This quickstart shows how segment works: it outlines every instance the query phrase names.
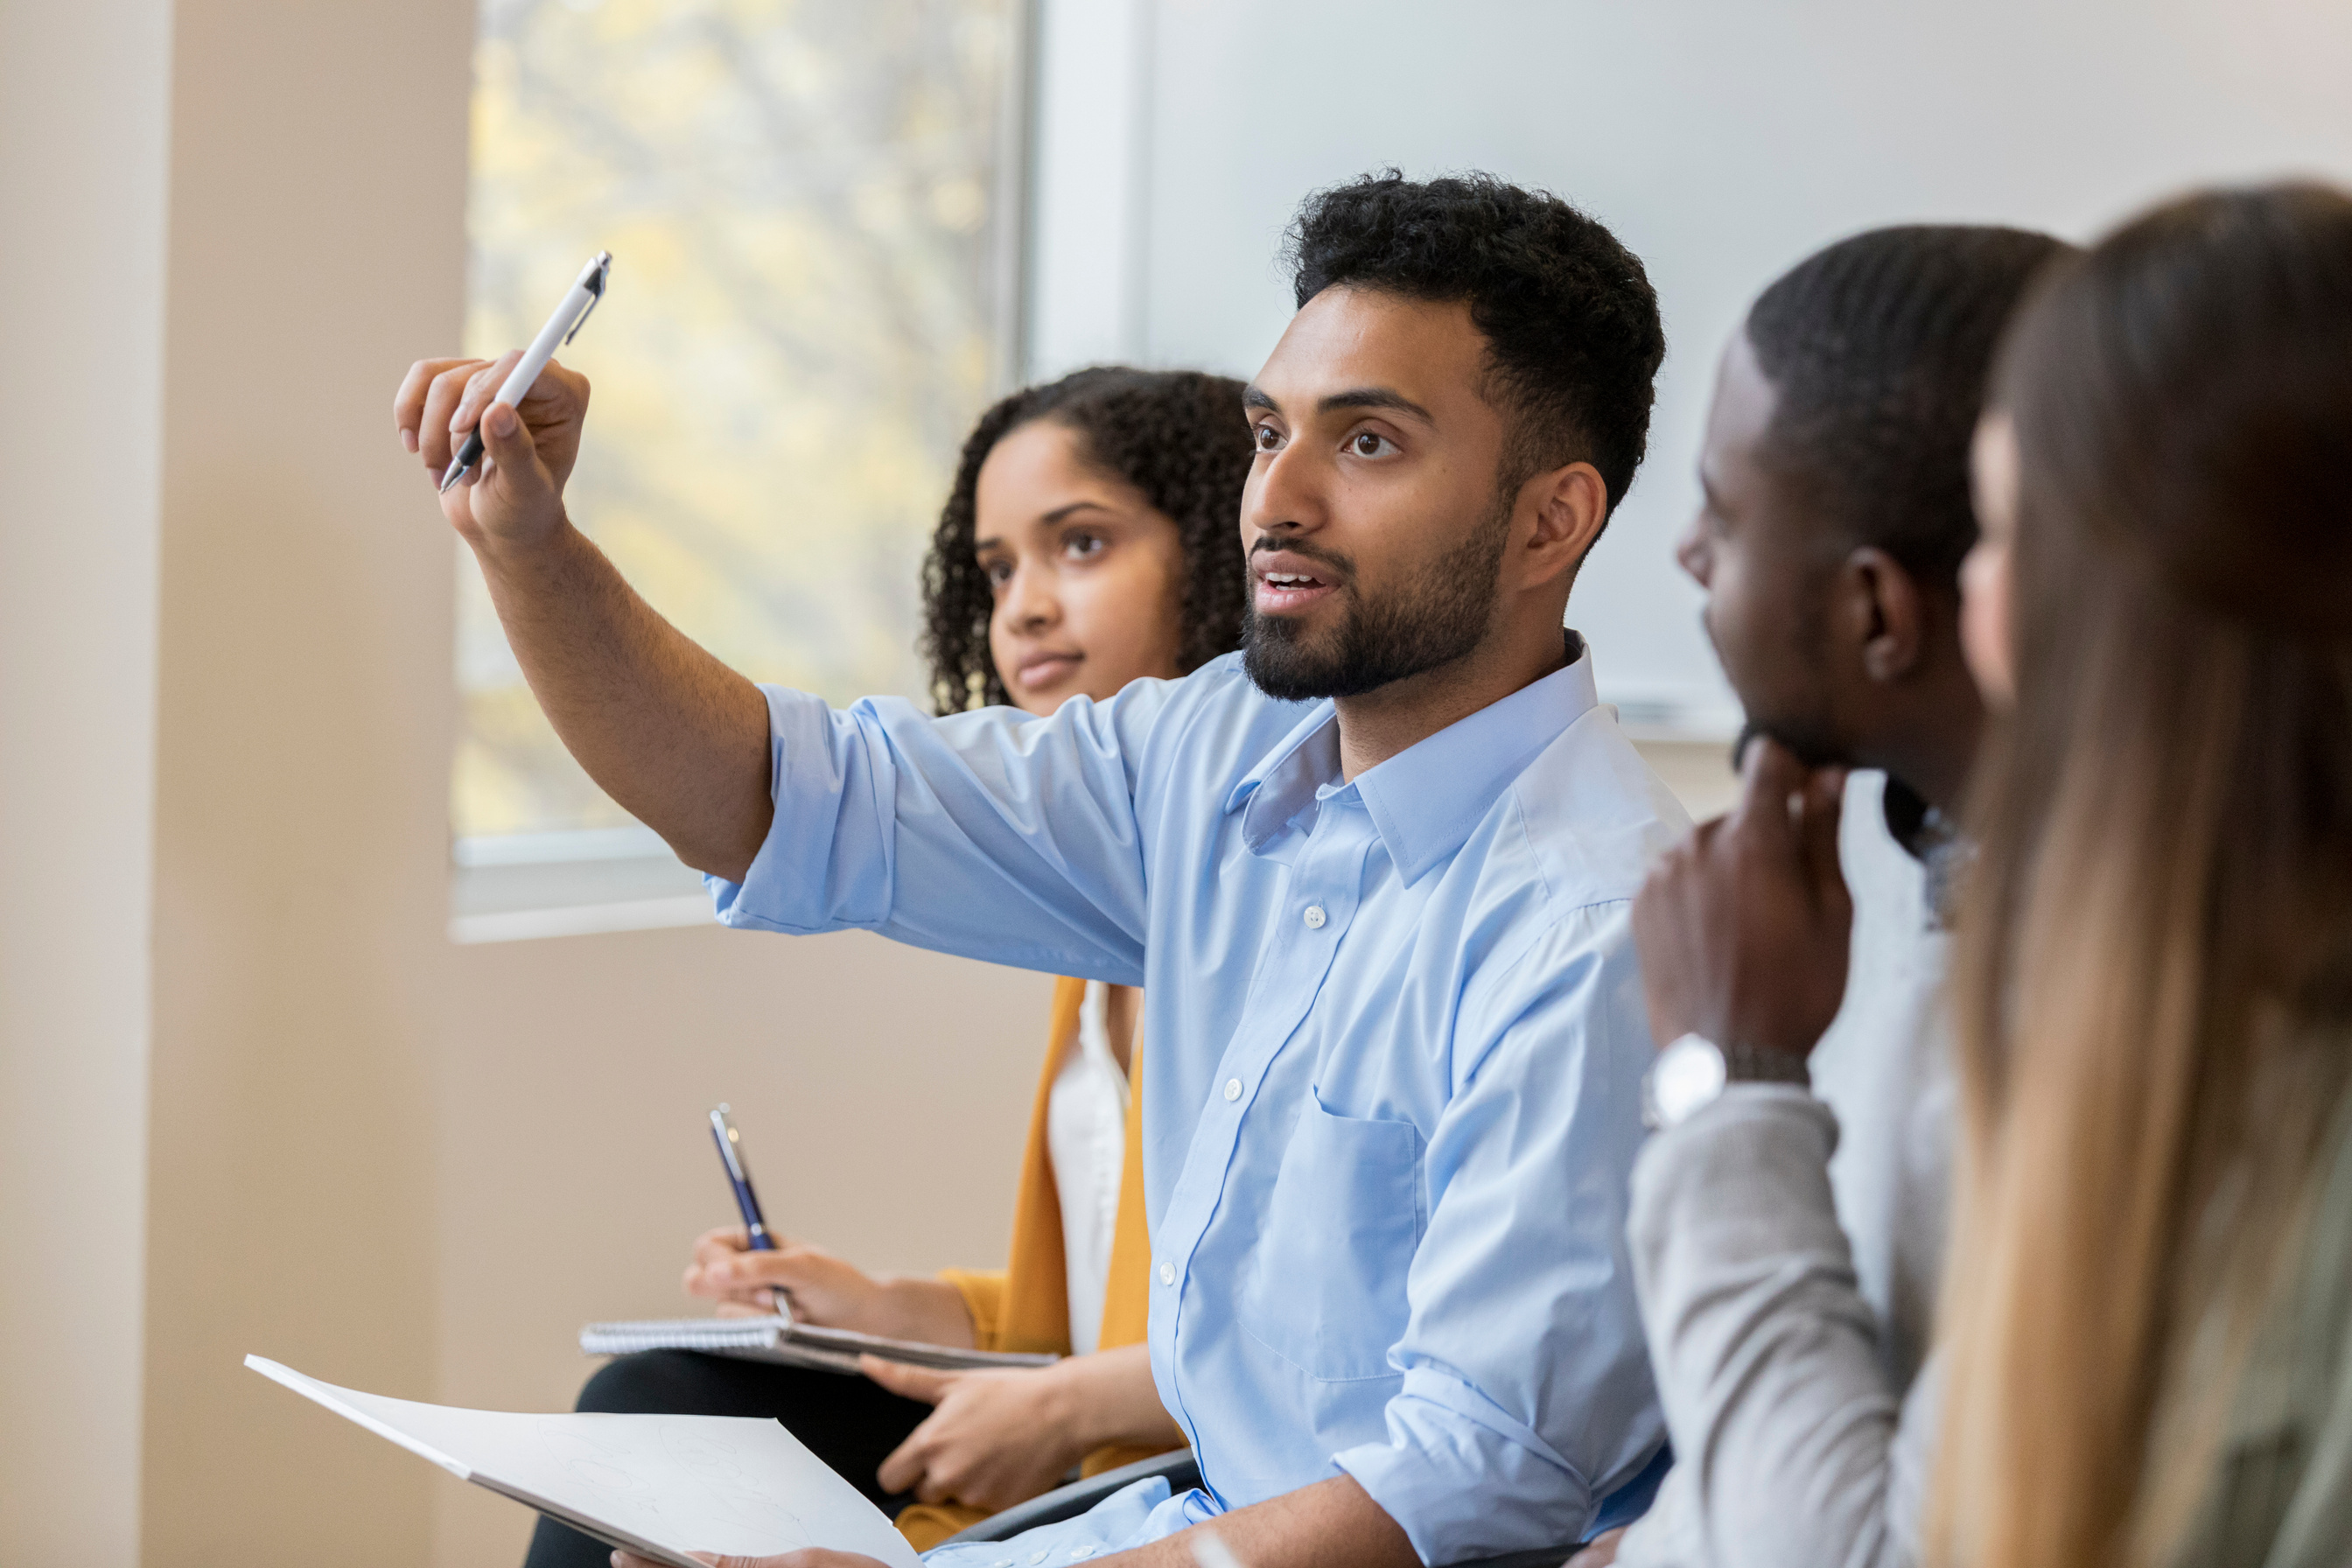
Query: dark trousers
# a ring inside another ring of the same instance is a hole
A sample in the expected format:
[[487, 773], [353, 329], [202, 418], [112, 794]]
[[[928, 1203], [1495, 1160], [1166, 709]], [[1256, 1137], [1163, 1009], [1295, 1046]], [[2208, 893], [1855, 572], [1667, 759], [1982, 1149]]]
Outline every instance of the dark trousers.
[[[656, 1351], [617, 1358], [595, 1373], [584, 1386], [575, 1407], [583, 1412], [746, 1416], [779, 1420], [818, 1457], [893, 1518], [913, 1500], [910, 1493], [885, 1493], [876, 1479], [879, 1464], [932, 1409], [929, 1405], [896, 1395], [861, 1376], [677, 1351]], [[541, 1517], [529, 1551], [524, 1568], [609, 1568], [611, 1549], [551, 1520]]]

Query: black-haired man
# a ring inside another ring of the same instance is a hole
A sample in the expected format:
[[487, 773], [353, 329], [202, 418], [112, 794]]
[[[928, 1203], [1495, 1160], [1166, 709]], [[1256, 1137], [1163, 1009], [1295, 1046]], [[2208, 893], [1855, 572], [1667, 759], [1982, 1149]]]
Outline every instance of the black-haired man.
[[1706, 504], [1680, 549], [1685, 566], [1709, 593], [1706, 624], [1754, 731], [1739, 808], [1700, 828], [1657, 868], [1637, 907], [1636, 926], [1661, 1057], [1654, 1074], [1653, 1115], [1664, 1128], [1641, 1156], [1630, 1226], [1644, 1314], [1679, 1465], [1650, 1513], [1616, 1545], [1619, 1564], [1731, 1565], [1911, 1563], [1933, 1377], [1919, 1377], [1943, 1250], [1952, 1089], [1938, 1009], [1948, 872], [1965, 849], [1950, 829], [1983, 718], [1958, 646], [1958, 567], [1974, 540], [1967, 456], [1995, 342], [2032, 275], [2063, 247], [2047, 237], [1996, 227], [1916, 226], [1868, 232], [1822, 250], [1765, 290], [1723, 358], [1702, 461]]
[[754, 689], [662, 623], [564, 520], [559, 489], [576, 448], [585, 385], [552, 367], [517, 417], [483, 405], [499, 368], [430, 361], [413, 370], [397, 411], [431, 468], [478, 415], [494, 471], [442, 503], [478, 556], [533, 690], [587, 770], [713, 880], [730, 923], [792, 932], [859, 926], [947, 952], [1146, 987], [1145, 1178], [1153, 1266], [1150, 1371], [1200, 1459], [1205, 1488], [1174, 1499], [1147, 1481], [1079, 1518], [1002, 1545], [941, 1551], [955, 1561], [1066, 1563], [1119, 1550], [1173, 1564], [1191, 1556], [1181, 1531], [1208, 1520], [1252, 1568], [1437, 1563], [1571, 1541], [1635, 1501], [1661, 1437], [1621, 1225], [1649, 1042], [1628, 927], [1631, 895], [1681, 816], [1594, 700], [1590, 657], [1562, 618], [1574, 574], [1640, 464], [1664, 334], [1642, 266], [1602, 227], [1559, 200], [1481, 178], [1414, 184], [1389, 174], [1310, 199], [1293, 236], [1298, 310], [1248, 393], [1257, 453], [1239, 518], [1254, 590], [1244, 655], [1034, 721], [1000, 709], [934, 721], [887, 700], [836, 713], [804, 694]]

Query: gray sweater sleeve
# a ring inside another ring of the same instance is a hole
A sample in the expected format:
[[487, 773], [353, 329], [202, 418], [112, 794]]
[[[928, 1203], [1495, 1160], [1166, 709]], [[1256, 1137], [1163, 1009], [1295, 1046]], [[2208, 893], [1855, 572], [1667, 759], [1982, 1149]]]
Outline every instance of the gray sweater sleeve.
[[1847, 1239], [1840, 1226], [1826, 1169], [1839, 1132], [1828, 1106], [1790, 1085], [1737, 1084], [1685, 1122], [1652, 1139], [1635, 1167], [1629, 1231], [1641, 1309], [1677, 1464], [1656, 1510], [1627, 1535], [1618, 1562], [1714, 1568], [1907, 1568], [1916, 1562], [1925, 1453], [1934, 1423], [1937, 1369], [1933, 1359], [1907, 1392], [1891, 1385], [1876, 1318], [1859, 1291]]

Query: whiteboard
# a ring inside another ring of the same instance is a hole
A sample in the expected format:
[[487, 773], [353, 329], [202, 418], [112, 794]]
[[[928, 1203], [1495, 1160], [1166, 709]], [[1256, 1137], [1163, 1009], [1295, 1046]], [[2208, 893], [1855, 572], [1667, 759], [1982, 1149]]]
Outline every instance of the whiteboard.
[[2352, 183], [2352, 12], [2341, 0], [1985, 0], [1927, 5], [1873, 0], [1043, 0], [1039, 16], [1027, 343], [1034, 375], [1107, 358], [1253, 374], [1292, 312], [1276, 251], [1302, 194], [1390, 162], [1418, 176], [1473, 166], [1557, 191], [1604, 220], [1643, 258], [1661, 296], [1670, 341], [1647, 462], [1575, 589], [1570, 620], [1591, 636], [1603, 695], [1664, 728], [1719, 733], [1733, 712], [1670, 546], [1696, 504], [1693, 467], [1716, 355], [1758, 289], [1793, 261], [1841, 234], [1895, 221], [2004, 221], [2084, 238], [2143, 203], [2191, 183], [2303, 172]]

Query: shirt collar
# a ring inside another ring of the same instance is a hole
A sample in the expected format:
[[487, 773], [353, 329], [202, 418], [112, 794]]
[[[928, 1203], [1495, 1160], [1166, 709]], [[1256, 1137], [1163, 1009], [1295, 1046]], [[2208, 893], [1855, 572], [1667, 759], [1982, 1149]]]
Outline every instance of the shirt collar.
[[[1360, 775], [1347, 787], [1360, 797], [1400, 875], [1408, 885], [1458, 849], [1502, 792], [1539, 752], [1597, 703], [1589, 644], [1571, 632], [1572, 663], [1430, 736]], [[1318, 790], [1340, 784], [1336, 710], [1328, 700], [1317, 703], [1297, 728], [1231, 790], [1224, 812], [1241, 811], [1244, 843], [1257, 854], [1293, 826], [1310, 832], [1319, 810]]]

